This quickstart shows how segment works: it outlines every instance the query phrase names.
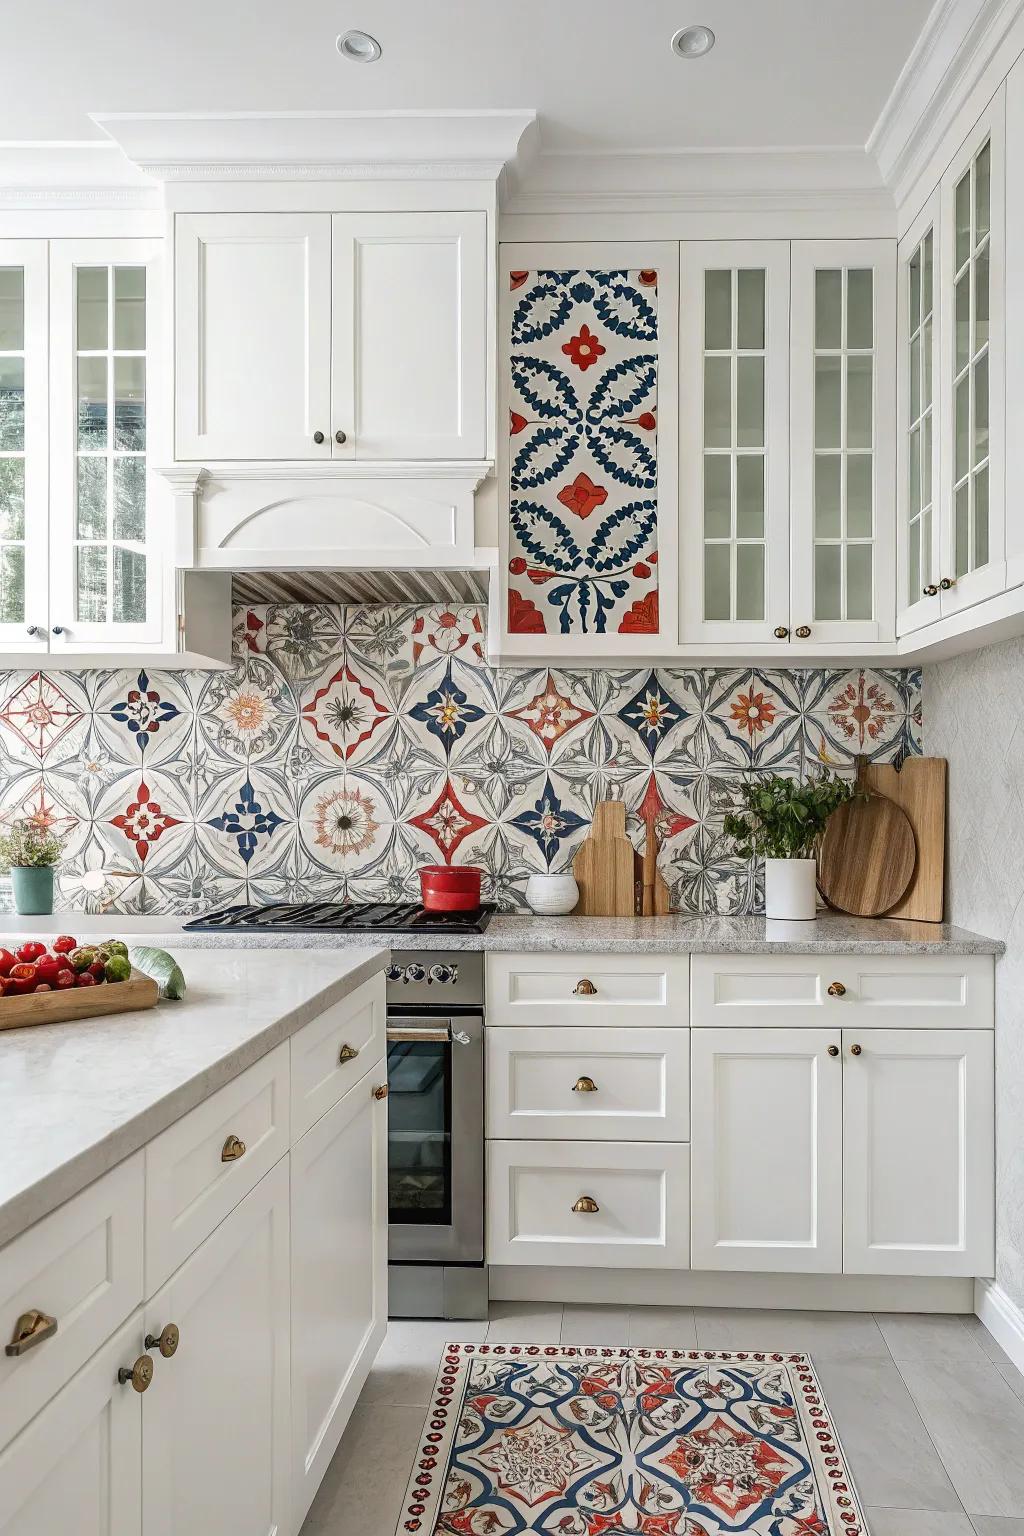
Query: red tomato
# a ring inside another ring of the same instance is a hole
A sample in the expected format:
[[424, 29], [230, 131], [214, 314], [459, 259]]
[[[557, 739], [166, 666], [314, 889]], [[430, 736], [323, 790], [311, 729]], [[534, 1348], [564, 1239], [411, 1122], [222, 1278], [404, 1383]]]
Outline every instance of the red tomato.
[[64, 989], [75, 986], [76, 980], [76, 975], [71, 969], [62, 969], [57, 973], [56, 980], [56, 985], [57, 989]]
[[51, 992], [53, 989], [48, 983], [37, 983], [33, 989], [34, 993], [47, 992]]
[[90, 965], [87, 969], [87, 973], [92, 975], [94, 979], [98, 982], [104, 978], [104, 961], [97, 960]]
[[79, 987], [96, 985], [96, 979], [88, 970], [77, 975], [75, 979], [75, 984]]
[[15, 956], [8, 949], [0, 949], [0, 977], [6, 978], [9, 974], [12, 967], [16, 962]]
[[50, 955], [42, 955], [36, 963], [36, 973], [37, 979], [40, 983], [53, 984], [59, 971], [65, 967], [63, 962]]
[[28, 941], [17, 950], [17, 959], [22, 962], [30, 962], [35, 960], [46, 953], [46, 946], [36, 941]]
[[36, 965], [29, 962], [21, 962], [13, 965], [10, 975], [10, 980], [17, 982], [29, 981], [36, 982]]
[[51, 947], [55, 954], [66, 954], [78, 947], [76, 939], [68, 935], [61, 935], [56, 939]]

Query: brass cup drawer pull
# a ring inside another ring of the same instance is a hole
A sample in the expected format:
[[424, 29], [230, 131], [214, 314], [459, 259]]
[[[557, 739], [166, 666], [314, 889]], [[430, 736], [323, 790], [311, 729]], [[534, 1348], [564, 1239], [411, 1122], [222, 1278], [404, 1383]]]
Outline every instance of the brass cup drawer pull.
[[343, 1065], [355, 1059], [359, 1054], [359, 1049], [352, 1047], [349, 1043], [345, 1043], [340, 1047], [339, 1058], [339, 1065]]
[[830, 997], [839, 998], [845, 996], [847, 990], [845, 985], [839, 981], [834, 981], [827, 987], [827, 992]]
[[576, 1200], [571, 1209], [573, 1213], [580, 1214], [589, 1214], [598, 1213], [600, 1208], [597, 1202], [591, 1197], [587, 1195], [583, 1195]]
[[17, 1357], [22, 1355], [56, 1333], [58, 1325], [57, 1319], [37, 1309], [33, 1309], [18, 1317], [11, 1340], [5, 1347], [5, 1354], [10, 1357]]
[[578, 1078], [573, 1087], [572, 1091], [578, 1093], [590, 1093], [598, 1091], [597, 1085], [591, 1077], [585, 1075]]
[[582, 996], [593, 996], [597, 994], [597, 988], [590, 979], [582, 978], [577, 983], [573, 989], [573, 995]]
[[226, 1163], [240, 1159], [246, 1153], [246, 1143], [234, 1134], [230, 1134], [224, 1142], [221, 1152], [221, 1161]]
[[383, 1084], [374, 1087], [372, 1091], [373, 1098], [378, 1101], [382, 1101], [388, 1098], [389, 1089], [387, 1084]]
[[832, 1044], [827, 1047], [827, 1054], [831, 1057], [837, 1057], [839, 1054], [839, 1047], [833, 1044]]
[[168, 1322], [157, 1336], [147, 1332], [144, 1341], [144, 1345], [147, 1350], [156, 1348], [164, 1359], [170, 1359], [176, 1353], [180, 1340], [180, 1333], [177, 1325]]
[[136, 1392], [144, 1393], [152, 1382], [154, 1367], [152, 1358], [147, 1354], [143, 1354], [136, 1359], [131, 1367], [121, 1366], [116, 1376], [120, 1385], [131, 1385]]

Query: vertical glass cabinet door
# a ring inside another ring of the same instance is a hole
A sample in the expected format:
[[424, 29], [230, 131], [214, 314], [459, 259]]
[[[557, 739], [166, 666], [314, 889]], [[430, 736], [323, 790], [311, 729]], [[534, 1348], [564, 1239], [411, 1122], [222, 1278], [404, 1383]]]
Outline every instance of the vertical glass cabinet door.
[[163, 550], [170, 536], [164, 492], [148, 471], [153, 452], [153, 423], [160, 421], [156, 283], [153, 245], [147, 241], [54, 242], [51, 247], [51, 490], [50, 651], [131, 645], [161, 638]]
[[681, 247], [680, 314], [680, 358], [681, 638], [684, 643], [788, 642], [789, 628], [789, 246], [785, 242], [692, 243]]
[[47, 358], [47, 253], [45, 241], [0, 240], [0, 649], [45, 653], [47, 645], [47, 429], [48, 407]]
[[795, 242], [792, 247], [792, 421], [804, 424], [793, 442], [792, 483], [793, 634], [797, 641], [808, 643], [887, 641], [895, 635], [895, 390], [895, 251], [888, 241]]
[[907, 634], [940, 618], [941, 513], [940, 508], [940, 430], [938, 426], [942, 357], [937, 250], [940, 221], [938, 193], [928, 202], [903, 239], [898, 249], [898, 409], [897, 470], [898, 538], [898, 633]]

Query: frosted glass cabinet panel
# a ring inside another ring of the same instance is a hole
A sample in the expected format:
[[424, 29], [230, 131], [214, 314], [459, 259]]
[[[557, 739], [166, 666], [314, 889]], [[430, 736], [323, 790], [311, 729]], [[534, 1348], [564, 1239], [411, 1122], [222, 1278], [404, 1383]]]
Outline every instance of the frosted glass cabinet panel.
[[681, 569], [683, 641], [787, 641], [789, 633], [788, 497], [789, 405], [788, 395], [789, 245], [783, 242], [692, 242], [681, 247]]
[[900, 244], [898, 254], [898, 408], [897, 476], [898, 524], [898, 589], [899, 633], [907, 633], [939, 618], [941, 573], [940, 414], [942, 348], [940, 302], [941, 275], [937, 266], [941, 219], [938, 193], [926, 204]]
[[0, 241], [0, 647], [45, 651], [47, 630], [47, 465], [46, 461], [47, 405], [47, 253], [45, 241]]
[[810, 642], [887, 640], [893, 636], [894, 520], [895, 491], [893, 454], [895, 289], [894, 250], [888, 241], [797, 242], [792, 245], [791, 418], [807, 426], [792, 443], [793, 638]]

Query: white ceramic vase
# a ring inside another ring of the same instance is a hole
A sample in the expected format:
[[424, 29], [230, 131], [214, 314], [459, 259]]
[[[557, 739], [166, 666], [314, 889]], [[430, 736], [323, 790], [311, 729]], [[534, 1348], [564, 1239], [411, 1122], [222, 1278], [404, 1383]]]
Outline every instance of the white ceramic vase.
[[809, 858], [765, 859], [765, 915], [767, 919], [811, 921], [816, 919], [816, 859]]
[[576, 880], [571, 873], [553, 874], [531, 874], [528, 880], [525, 894], [527, 903], [536, 915], [564, 915], [572, 912], [579, 898], [579, 890]]

